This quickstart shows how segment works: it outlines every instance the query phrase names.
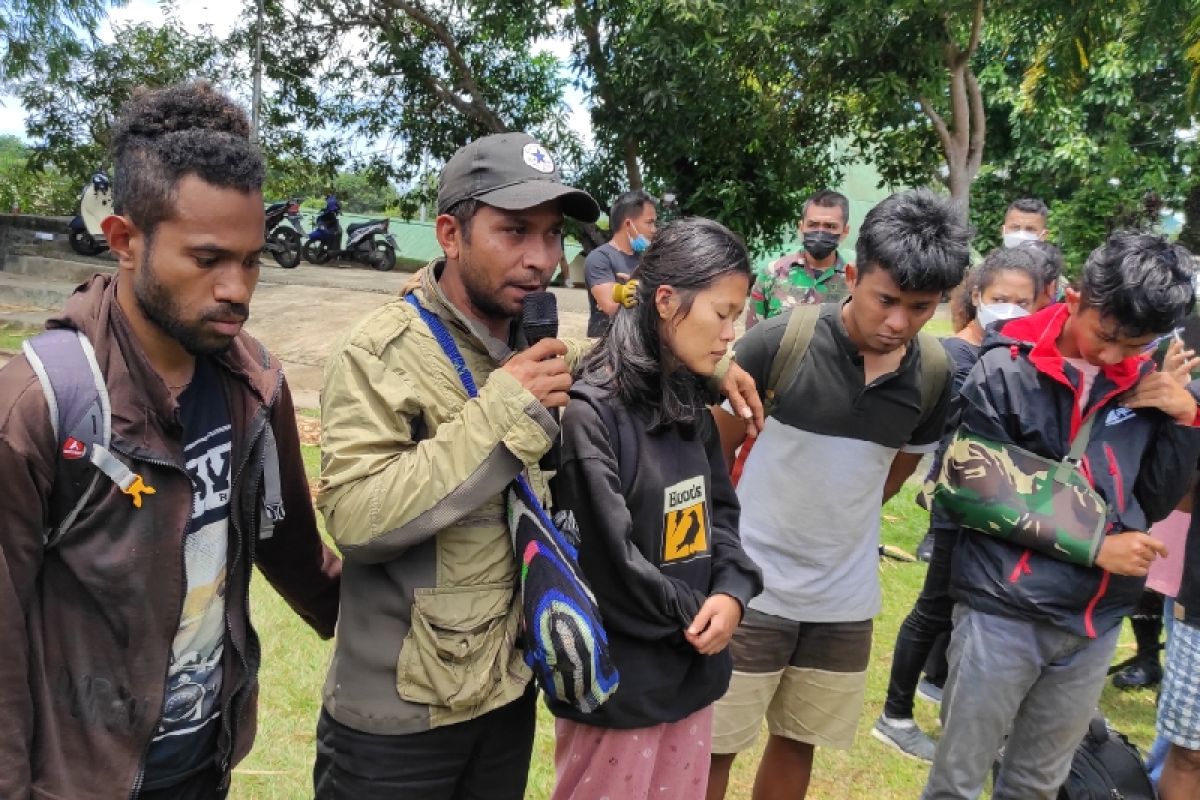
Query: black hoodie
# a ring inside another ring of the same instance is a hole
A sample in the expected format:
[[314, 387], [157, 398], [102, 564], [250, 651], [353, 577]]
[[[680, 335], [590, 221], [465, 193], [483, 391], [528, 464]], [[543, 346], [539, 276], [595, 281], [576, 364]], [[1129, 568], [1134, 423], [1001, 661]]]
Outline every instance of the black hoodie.
[[[567, 705], [548, 703], [554, 715], [605, 728], [637, 728], [678, 721], [710, 704], [725, 694], [733, 668], [728, 649], [714, 656], [699, 655], [682, 635], [708, 596], [724, 592], [744, 605], [762, 590], [761, 573], [741, 548], [737, 533], [739, 509], [710, 414], [705, 413], [698, 426], [668, 425], [649, 432], [645, 422], [591, 385], [577, 384], [562, 418], [562, 468], [552, 483], [556, 518], [566, 534], [578, 534], [580, 564], [596, 596], [619, 675], [618, 691], [594, 713], [584, 714]], [[636, 459], [636, 469], [619, 468], [617, 459]], [[604, 420], [625, 426], [619, 437]], [[625, 488], [620, 476], [632, 473]]]
[[[1062, 460], [1083, 420], [1078, 402], [1082, 376], [1057, 350], [1057, 340], [1069, 315], [1067, 306], [1060, 304], [989, 330], [979, 361], [960, 390], [961, 426], [985, 438], [1011, 443], [1049, 459]], [[1083, 414], [1098, 415], [1080, 468], [1108, 505], [1109, 534], [1131, 530], [1144, 531], [1168, 514], [1186, 491], [1200, 448], [1200, 436], [1195, 428], [1179, 425], [1158, 410], [1127, 410], [1119, 398], [1154, 367], [1147, 357], [1138, 356], [1099, 371]], [[1046, 623], [1093, 639], [1109, 630], [1134, 608], [1146, 579], [1114, 575], [1097, 566], [1087, 567], [1065, 562], [965, 528], [953, 560], [952, 587], [956, 596], [978, 611]]]

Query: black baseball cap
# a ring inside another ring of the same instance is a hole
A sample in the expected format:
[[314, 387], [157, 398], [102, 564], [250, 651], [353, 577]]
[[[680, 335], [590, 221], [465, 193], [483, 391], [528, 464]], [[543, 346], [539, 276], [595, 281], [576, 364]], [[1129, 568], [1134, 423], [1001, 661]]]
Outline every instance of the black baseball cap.
[[459, 149], [443, 168], [439, 185], [437, 209], [439, 214], [446, 213], [461, 201], [475, 199], [494, 207], [510, 211], [524, 210], [558, 198], [565, 215], [584, 222], [594, 222], [600, 215], [599, 205], [587, 192], [564, 185], [551, 153], [532, 137], [523, 133], [502, 133], [480, 138]]

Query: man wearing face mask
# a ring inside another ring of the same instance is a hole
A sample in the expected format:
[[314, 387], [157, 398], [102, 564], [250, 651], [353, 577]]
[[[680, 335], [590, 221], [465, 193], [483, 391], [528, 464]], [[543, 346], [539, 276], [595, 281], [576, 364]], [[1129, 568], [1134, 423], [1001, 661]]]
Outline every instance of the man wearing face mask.
[[1027, 242], [1046, 240], [1049, 208], [1042, 200], [1035, 198], [1021, 198], [1011, 203], [1006, 210], [1001, 230], [1004, 247], [1009, 248], [1017, 247]]
[[621, 194], [613, 204], [609, 216], [612, 239], [589, 253], [585, 262], [585, 278], [590, 312], [587, 333], [589, 337], [601, 337], [619, 306], [612, 297], [613, 285], [623, 279], [619, 275], [631, 276], [640, 262], [640, 254], [647, 249], [656, 232], [657, 206], [654, 197], [641, 189]]
[[803, 242], [803, 249], [776, 260], [757, 275], [751, 294], [746, 323], [747, 330], [761, 320], [775, 316], [799, 304], [816, 304], [841, 300], [848, 293], [844, 277], [846, 264], [836, 249], [849, 233], [849, 202], [843, 194], [823, 189], [810, 197], [803, 205], [799, 229]]

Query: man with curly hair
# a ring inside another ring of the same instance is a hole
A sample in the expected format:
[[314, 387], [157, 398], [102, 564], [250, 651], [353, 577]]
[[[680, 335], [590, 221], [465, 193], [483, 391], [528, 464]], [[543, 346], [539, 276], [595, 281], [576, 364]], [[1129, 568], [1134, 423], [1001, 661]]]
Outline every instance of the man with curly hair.
[[[113, 128], [114, 212], [102, 225], [120, 266], [115, 275], [97, 275], [81, 286], [29, 347], [0, 372], [0, 651], [0, 796], [107, 800], [119, 798], [222, 798], [227, 793], [232, 765], [248, 753], [254, 736], [260, 644], [249, 620], [248, 590], [254, 564], [321, 637], [331, 637], [337, 617], [340, 562], [320, 540], [301, 460], [292, 402], [279, 362], [243, 330], [264, 247], [263, 164], [242, 110], [204, 82], [135, 93]], [[63, 410], [88, 389], [104, 401], [95, 420], [112, 434], [93, 439], [63, 419]], [[69, 344], [92, 365], [63, 378], [64, 350], [45, 349], [50, 341]]]

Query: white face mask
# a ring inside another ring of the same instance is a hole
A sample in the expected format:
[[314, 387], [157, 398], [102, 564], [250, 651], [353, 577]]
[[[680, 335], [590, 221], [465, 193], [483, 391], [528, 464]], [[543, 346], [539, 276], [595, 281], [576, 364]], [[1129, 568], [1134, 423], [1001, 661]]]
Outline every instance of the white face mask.
[[977, 307], [977, 319], [982, 327], [986, 329], [995, 322], [1009, 320], [1028, 316], [1030, 312], [1016, 304], [1008, 303], [997, 303], [993, 304], [982, 304]]
[[1036, 241], [1040, 238], [1038, 234], [1028, 231], [1017, 231], [1003, 234], [1003, 244], [1005, 248], [1015, 248], [1026, 242]]

